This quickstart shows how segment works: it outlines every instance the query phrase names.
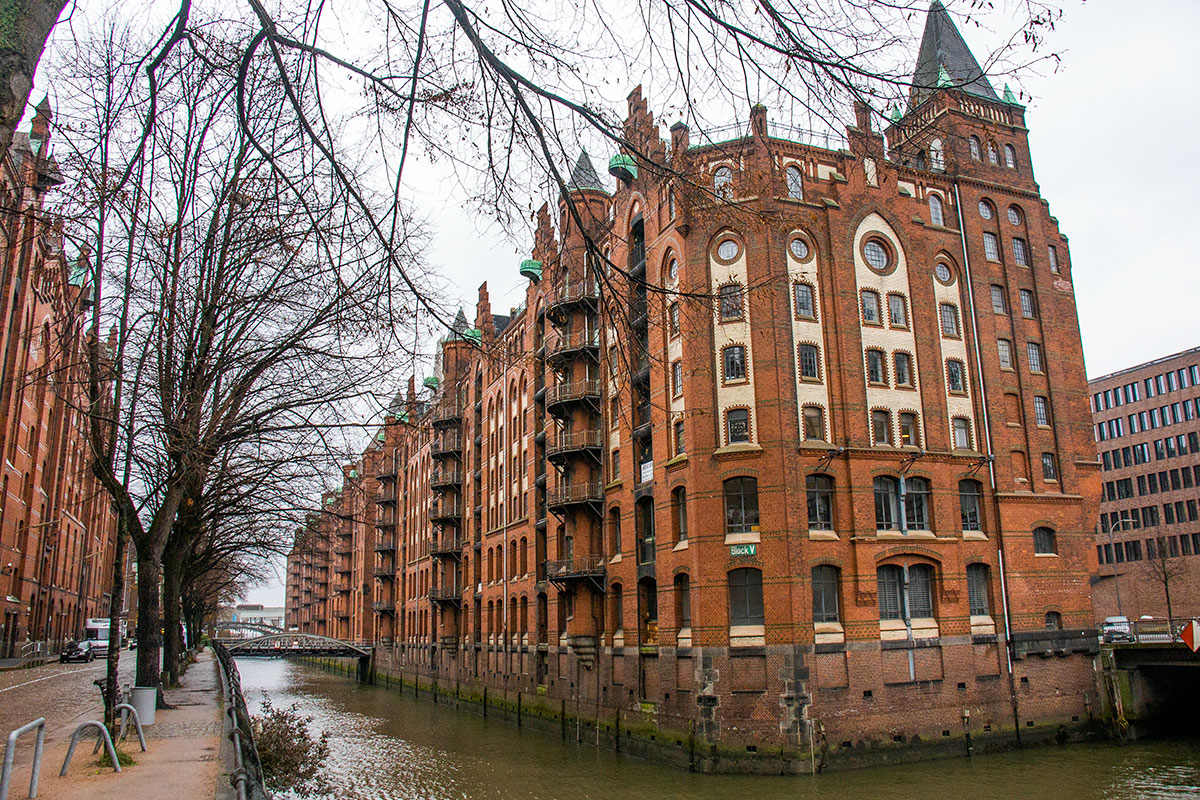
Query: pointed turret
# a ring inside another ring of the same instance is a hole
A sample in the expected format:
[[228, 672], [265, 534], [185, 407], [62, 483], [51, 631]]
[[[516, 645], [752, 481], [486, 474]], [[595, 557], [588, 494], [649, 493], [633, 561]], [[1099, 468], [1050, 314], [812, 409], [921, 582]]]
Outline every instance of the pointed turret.
[[910, 89], [910, 102], [913, 107], [918, 106], [939, 88], [950, 86], [956, 87], [970, 94], [990, 100], [1000, 99], [940, 0], [934, 0], [929, 10]]
[[597, 172], [586, 150], [582, 149], [570, 176], [567, 188], [572, 191], [577, 190], [586, 190], [608, 192]]

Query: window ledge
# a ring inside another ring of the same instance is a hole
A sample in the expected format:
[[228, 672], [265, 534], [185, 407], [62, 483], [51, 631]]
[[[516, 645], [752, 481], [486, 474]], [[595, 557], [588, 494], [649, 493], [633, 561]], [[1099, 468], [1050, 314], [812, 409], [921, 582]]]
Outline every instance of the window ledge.
[[678, 542], [672, 549], [673, 552], [677, 552], [687, 550], [689, 546], [689, 541], [686, 539]]
[[838, 541], [840, 537], [838, 535], [835, 531], [821, 530], [816, 530], [810, 529], [808, 533], [808, 539], [815, 541]]
[[754, 454], [762, 452], [762, 447], [756, 444], [750, 443], [741, 443], [723, 446], [713, 452], [713, 456], [717, 458], [724, 457], [732, 457], [744, 455]]
[[987, 535], [980, 531], [963, 531], [962, 535], [963, 541], [987, 541], [988, 539]]
[[730, 647], [765, 646], [765, 625], [743, 625], [741, 626], [730, 626], [729, 631]]
[[758, 543], [761, 541], [760, 532], [756, 531], [742, 533], [726, 534], [724, 540], [724, 544], [729, 545], [735, 544]]
[[1034, 558], [1058, 558], [1060, 554], [1054, 553], [1034, 553]]
[[610, 565], [620, 563], [622, 560], [622, 554], [619, 552], [609, 558], [608, 562]]
[[622, 479], [618, 478], [618, 479], [612, 481], [605, 486], [605, 491], [615, 488], [621, 487], [623, 483]]
[[683, 453], [672, 458], [665, 463], [664, 468], [669, 469], [685, 465], [688, 461], [688, 457], [686, 453]]
[[802, 440], [797, 445], [798, 449], [813, 449], [826, 451], [831, 454], [836, 454], [837, 448], [830, 444], [828, 441], [815, 439]]

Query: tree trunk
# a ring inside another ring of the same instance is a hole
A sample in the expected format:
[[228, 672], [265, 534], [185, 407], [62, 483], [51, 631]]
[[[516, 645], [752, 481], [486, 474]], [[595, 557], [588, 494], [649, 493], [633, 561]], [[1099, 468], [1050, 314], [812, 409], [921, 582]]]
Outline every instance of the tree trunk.
[[124, 575], [124, 567], [126, 552], [127, 533], [123, 521], [119, 518], [115, 545], [111, 594], [109, 614], [109, 647], [107, 657], [104, 699], [105, 700], [104, 721], [111, 735], [116, 735], [115, 723], [116, 717], [115, 711], [118, 689], [118, 672], [120, 653], [120, 619], [123, 608], [125, 588]]
[[162, 644], [162, 628], [161, 589], [162, 568], [158, 559], [144, 557], [140, 551], [137, 556], [138, 574], [138, 620], [137, 631], [138, 641], [135, 685], [141, 687], [153, 687], [161, 689], [161, 674], [159, 660]]
[[186, 543], [180, 543], [182, 528], [177, 525], [164, 553], [163, 564], [163, 655], [164, 686], [173, 687], [178, 685], [180, 659], [183, 653], [180, 607], [182, 590], [184, 556], [186, 552]]
[[33, 84], [33, 76], [44, 50], [47, 39], [66, 4], [66, 0], [3, 0], [0, 4], [0, 153], [6, 152], [11, 142], [13, 134], [24, 113]]

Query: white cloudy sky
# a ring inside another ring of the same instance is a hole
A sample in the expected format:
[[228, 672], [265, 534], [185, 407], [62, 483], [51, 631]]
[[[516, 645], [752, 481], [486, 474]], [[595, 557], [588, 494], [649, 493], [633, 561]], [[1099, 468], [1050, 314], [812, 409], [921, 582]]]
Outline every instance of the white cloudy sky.
[[[1200, 159], [1190, 150], [1200, 129], [1200, 84], [1194, 32], [1200, 28], [1200, 3], [1193, 0], [1147, 0], [1134, 4], [1112, 0], [1063, 0], [1064, 16], [1047, 44], [1063, 57], [1060, 66], [1022, 75], [1022, 87], [1029, 96], [1027, 116], [1036, 177], [1071, 244], [1074, 277], [1089, 377], [1093, 377], [1200, 344], [1200, 317], [1188, 312], [1200, 288], [1195, 244], [1184, 240], [1194, 224], [1190, 202], [1200, 179]], [[454, 194], [445, 194], [445, 183], [429, 179], [422, 184], [420, 171], [409, 185], [413, 198], [438, 225], [431, 258], [470, 311], [478, 284], [487, 279], [495, 310], [503, 312], [523, 299], [523, 283], [516, 270], [521, 248], [489, 229], [476, 227]], [[989, 31], [967, 28], [963, 33], [977, 56], [983, 57], [992, 43]], [[282, 585], [271, 585], [253, 591], [250, 601], [281, 605]]]

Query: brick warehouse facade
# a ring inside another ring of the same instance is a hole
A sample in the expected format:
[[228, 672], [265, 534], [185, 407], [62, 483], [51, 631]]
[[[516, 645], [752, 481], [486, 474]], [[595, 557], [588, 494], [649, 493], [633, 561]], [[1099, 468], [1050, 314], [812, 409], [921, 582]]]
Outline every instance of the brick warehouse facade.
[[836, 150], [771, 122], [761, 105], [731, 139], [696, 143], [680, 123], [664, 142], [638, 89], [628, 99], [627, 148], [608, 164], [618, 183], [611, 195], [583, 154], [556, 211], [539, 213], [524, 307], [495, 316], [482, 286], [472, 329], [463, 317], [439, 349], [439, 373], [419, 394], [411, 381], [369, 449], [299, 534], [288, 566], [287, 619], [303, 630], [376, 642], [380, 669], [475, 694], [488, 687], [558, 712], [659, 733], [673, 743], [693, 732], [712, 753], [783, 752], [800, 761], [810, 748], [852, 755], [875, 746], [960, 736], [967, 708], [976, 733], [1068, 727], [1090, 711], [1096, 643], [1088, 578], [1096, 569], [1091, 533], [1099, 489], [1067, 243], [1033, 179], [1022, 106], [992, 89], [944, 10], [935, 3], [923, 39], [909, 110], [876, 134], [865, 106]]
[[49, 107], [42, 102], [29, 134], [18, 133], [0, 168], [0, 255], [3, 259], [0, 341], [0, 443], [4, 456], [0, 509], [0, 659], [20, 656], [31, 642], [42, 642], [52, 653], [64, 640], [83, 637], [85, 619], [109, 615], [116, 526], [115, 514], [88, 466], [85, 408], [86, 365], [82, 333], [91, 295], [84, 270], [66, 259], [61, 235], [43, 208], [48, 191], [63, 181], [49, 152]]
[[1099, 565], [1093, 580], [1096, 618], [1121, 614], [1133, 619], [1146, 615], [1164, 619], [1168, 616], [1167, 595], [1169, 590], [1172, 617], [1189, 617], [1200, 612], [1200, 476], [1200, 348], [1195, 348], [1103, 376], [1089, 382], [1095, 436], [1103, 470], [1103, 488], [1095, 543]]

